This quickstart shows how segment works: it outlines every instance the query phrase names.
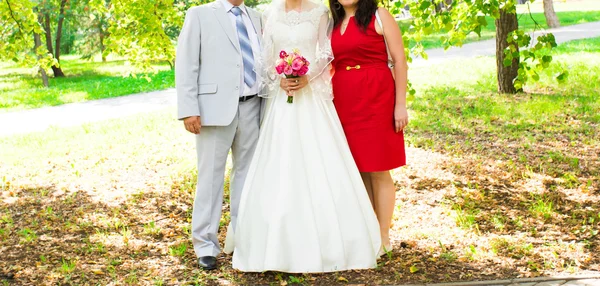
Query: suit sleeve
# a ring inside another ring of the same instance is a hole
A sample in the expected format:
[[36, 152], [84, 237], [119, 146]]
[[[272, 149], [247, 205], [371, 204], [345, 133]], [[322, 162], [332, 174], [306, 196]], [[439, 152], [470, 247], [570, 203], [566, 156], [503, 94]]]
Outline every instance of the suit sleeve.
[[201, 62], [200, 56], [201, 46], [201, 36], [200, 21], [197, 9], [193, 8], [187, 11], [185, 19], [178, 41], [176, 53], [175, 74], [175, 78], [177, 97], [177, 103], [178, 111], [177, 117], [181, 120], [191, 116], [200, 116], [200, 109], [198, 97], [198, 93], [199, 85], [198, 81]]

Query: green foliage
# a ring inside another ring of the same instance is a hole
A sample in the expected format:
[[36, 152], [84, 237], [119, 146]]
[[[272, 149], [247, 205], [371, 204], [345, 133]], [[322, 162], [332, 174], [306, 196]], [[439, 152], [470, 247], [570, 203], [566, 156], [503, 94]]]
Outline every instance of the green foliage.
[[112, 0], [110, 12], [112, 16], [109, 29], [110, 36], [107, 43], [108, 51], [120, 56], [127, 58], [134, 66], [143, 70], [152, 70], [152, 62], [167, 61], [172, 65], [175, 55], [174, 41], [167, 34], [164, 28], [166, 25], [178, 27], [182, 25], [183, 18], [176, 8], [173, 0], [143, 0], [139, 1], [119, 0]]
[[87, 59], [91, 58], [95, 54], [99, 52], [104, 53], [106, 49], [106, 38], [110, 36], [108, 32], [109, 24], [109, 20], [112, 16], [110, 12], [110, 0], [86, 0], [78, 7], [76, 21], [79, 28], [76, 32], [73, 50]]
[[[400, 14], [400, 10], [406, 5], [410, 8], [410, 12], [413, 17], [410, 21], [410, 27], [404, 32], [404, 40], [406, 45], [408, 60], [412, 61], [412, 56], [419, 56], [426, 59], [427, 55], [422, 42], [425, 38], [434, 34], [439, 34], [442, 47], [447, 49], [453, 46], [461, 47], [466, 41], [469, 34], [474, 33], [481, 37], [482, 32], [490, 25], [491, 20], [496, 20], [500, 18], [500, 11], [511, 13], [517, 13], [516, 6], [516, 0], [476, 0], [454, 1], [437, 0], [429, 1], [412, 1], [402, 0], [394, 2], [390, 7], [392, 14]], [[532, 38], [521, 28], [508, 36], [509, 48], [504, 53], [508, 56], [504, 61], [505, 66], [511, 65], [514, 57], [520, 60], [518, 77], [512, 82], [518, 91], [527, 80], [531, 79], [535, 81], [539, 80], [539, 72], [548, 67], [553, 58], [547, 54], [556, 46], [554, 36], [550, 34], [539, 36], [535, 45], [530, 46]], [[564, 80], [568, 74], [562, 72], [556, 77], [560, 80]], [[541, 27], [532, 19], [536, 28]]]
[[[539, 71], [549, 67], [553, 57], [549, 54], [551, 49], [557, 46], [554, 35], [552, 34], [547, 34], [539, 36], [535, 45], [532, 45], [532, 39], [530, 35], [520, 30], [518, 30], [510, 34], [508, 39], [509, 47], [504, 51], [505, 57], [503, 65], [510, 66], [513, 58], [520, 58], [518, 75], [513, 84], [517, 90], [522, 89], [524, 83], [529, 79], [536, 81], [540, 80]], [[568, 75], [568, 71], [563, 71], [556, 77], [560, 82], [564, 81]], [[524, 47], [530, 47], [527, 49], [521, 49]]]
[[0, 61], [5, 61], [9, 60], [29, 66], [36, 66], [47, 69], [56, 63], [52, 56], [48, 54], [46, 49], [41, 47], [34, 51], [34, 39], [33, 35], [43, 33], [42, 28], [39, 24], [35, 11], [36, 7], [33, 1], [29, 1], [4, 0], [0, 2], [0, 21], [3, 27], [2, 32], [0, 32]]
[[[155, 71], [154, 63], [162, 61], [173, 65], [175, 54], [174, 44], [184, 17], [184, 12], [190, 7], [208, 2], [204, 0], [142, 0], [138, 1], [120, 0], [52, 0], [48, 1], [26, 0], [22, 1], [4, 0], [0, 2], [0, 18], [5, 28], [0, 34], [0, 61], [13, 61], [22, 66], [47, 68], [58, 64], [48, 49], [68, 51], [72, 51], [76, 46], [85, 58], [89, 58], [99, 51], [105, 56], [109, 54], [118, 55], [130, 62], [132, 67], [131, 71]], [[57, 36], [57, 19], [64, 19], [61, 31], [65, 40], [55, 44], [52, 39]], [[34, 33], [41, 36], [41, 45], [34, 54]], [[50, 39], [49, 43], [45, 42], [47, 35]]]

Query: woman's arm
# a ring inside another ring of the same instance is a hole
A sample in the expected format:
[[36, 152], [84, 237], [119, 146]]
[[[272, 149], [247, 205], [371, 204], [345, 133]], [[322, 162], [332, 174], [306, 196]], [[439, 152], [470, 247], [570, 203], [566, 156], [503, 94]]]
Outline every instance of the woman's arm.
[[[401, 31], [393, 16], [384, 8], [378, 8], [379, 13], [382, 23], [386, 41], [388, 46], [390, 55], [394, 64], [396, 94], [395, 113], [395, 122], [396, 132], [398, 132], [404, 128], [408, 123], [408, 114], [406, 108], [407, 76], [407, 71], [408, 69], [403, 41]], [[380, 34], [382, 33], [381, 29], [377, 29]], [[377, 25], [376, 23], [376, 28], [381, 28]]]

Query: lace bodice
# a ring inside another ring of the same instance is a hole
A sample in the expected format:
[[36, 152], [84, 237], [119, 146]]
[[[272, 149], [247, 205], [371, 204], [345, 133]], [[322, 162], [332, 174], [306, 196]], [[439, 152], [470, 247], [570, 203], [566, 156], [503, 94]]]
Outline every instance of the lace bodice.
[[277, 17], [277, 24], [273, 26], [272, 37], [273, 44], [276, 51], [284, 50], [288, 51], [292, 49], [299, 49], [302, 55], [308, 59], [311, 63], [315, 61], [316, 51], [318, 38], [319, 24], [321, 17], [328, 12], [318, 8], [314, 8], [313, 10], [306, 12], [291, 11]]
[[301, 55], [305, 57], [310, 63], [308, 75], [311, 89], [329, 100], [332, 96], [329, 73], [325, 71], [333, 58], [331, 49], [330, 38], [331, 24], [328, 8], [322, 4], [311, 3], [310, 10], [285, 12], [281, 4], [274, 1], [265, 13], [265, 28], [263, 33], [262, 69], [264, 92], [264, 97], [273, 96], [279, 89], [279, 76], [275, 70], [275, 63], [281, 50], [290, 52], [294, 49], [298, 49]]

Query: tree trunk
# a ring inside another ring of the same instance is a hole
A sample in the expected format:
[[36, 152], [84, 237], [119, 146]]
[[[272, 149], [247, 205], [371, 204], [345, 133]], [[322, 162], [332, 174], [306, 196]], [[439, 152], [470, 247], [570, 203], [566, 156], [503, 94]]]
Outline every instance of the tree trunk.
[[453, 4], [453, 0], [445, 0], [444, 3], [445, 1], [445, 6], [447, 11], [450, 11], [452, 8]]
[[100, 33], [100, 48], [101, 52], [102, 62], [106, 62], [107, 60], [107, 59], [104, 53], [106, 49], [104, 43], [104, 37], [103, 33]]
[[[37, 50], [41, 45], [42, 47], [42, 43], [40, 34], [36, 33], [34, 33], [34, 52], [37, 56], [38, 60], [40, 59], [40, 55], [37, 55]], [[44, 87], [49, 87], [49, 83], [48, 76], [45, 70], [41, 67], [39, 69], [41, 74]], [[41, 17], [38, 18], [41, 19]]]
[[45, 32], [46, 47], [47, 47], [49, 53], [54, 55], [52, 41], [52, 34], [50, 20], [50, 16], [48, 11], [47, 10], [44, 14], [44, 23], [43, 25]]
[[106, 62], [107, 61], [106, 57], [104, 53], [106, 49], [106, 48], [104, 44], [105, 37], [105, 33], [103, 29], [103, 25], [104, 21], [102, 19], [98, 21], [99, 40], [99, 42], [102, 60], [102, 62]]
[[[513, 58], [512, 62], [510, 66], [504, 66], [504, 62], [505, 56], [504, 52], [508, 45], [507, 38], [510, 33], [518, 29], [518, 21], [516, 13], [507, 12], [503, 8], [500, 12], [500, 18], [496, 20], [496, 59], [497, 69], [498, 91], [501, 93], [509, 93], [513, 94], [518, 92], [514, 86], [513, 80], [517, 77], [519, 65], [519, 57]], [[517, 50], [518, 52], [518, 45]]]
[[[60, 4], [59, 19], [58, 18], [56, 37], [55, 52], [54, 56], [59, 63], [60, 63], [60, 50], [62, 34], [62, 28], [64, 21], [65, 16], [64, 14], [64, 10], [67, 0], [62, 0]], [[62, 70], [59, 66], [54, 66], [52, 67], [54, 74], [55, 77], [65, 77], [65, 76]]]
[[554, 10], [553, 5], [553, 0], [543, 0], [544, 13], [545, 15], [547, 25], [551, 28], [556, 28], [560, 27], [560, 22]]

